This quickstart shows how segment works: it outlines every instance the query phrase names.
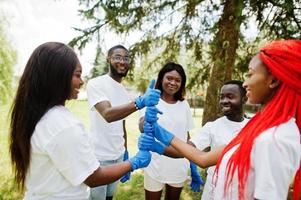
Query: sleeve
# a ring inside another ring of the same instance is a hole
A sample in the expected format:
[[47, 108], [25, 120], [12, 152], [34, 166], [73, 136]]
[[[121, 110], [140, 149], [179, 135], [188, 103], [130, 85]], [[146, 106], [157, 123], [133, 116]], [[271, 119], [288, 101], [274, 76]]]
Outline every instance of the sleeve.
[[194, 134], [190, 140], [198, 149], [202, 150], [211, 145], [211, 136], [210, 132], [211, 126], [211, 122], [207, 122], [203, 127], [196, 131], [196, 133]]
[[93, 82], [89, 81], [87, 85], [87, 97], [89, 105], [89, 109], [93, 109], [96, 104], [103, 101], [109, 101], [108, 97], [107, 96], [104, 92], [101, 87], [97, 87], [97, 85]]
[[185, 102], [187, 102], [187, 106], [186, 113], [187, 117], [186, 130], [189, 131], [193, 129], [195, 127], [191, 111], [190, 107], [187, 101]]
[[[289, 143], [286, 143], [277, 139], [277, 134], [273, 134], [269, 133], [270, 138], [260, 138], [260, 140], [255, 141], [251, 156], [252, 156], [252, 166], [254, 169], [254, 182], [255, 180], [254, 189], [254, 198], [262, 200], [266, 200], [273, 199], [277, 200], [286, 199], [290, 182], [293, 178], [295, 171], [296, 171], [294, 165], [298, 166], [298, 154], [296, 150], [294, 150], [293, 145], [289, 145]], [[279, 134], [288, 135], [283, 132]]]
[[94, 154], [90, 144], [88, 135], [80, 124], [76, 124], [76, 125], [63, 129], [60, 133], [55, 136], [46, 147], [46, 151], [47, 151], [52, 161], [58, 170], [71, 184], [75, 186], [80, 184], [100, 166]]

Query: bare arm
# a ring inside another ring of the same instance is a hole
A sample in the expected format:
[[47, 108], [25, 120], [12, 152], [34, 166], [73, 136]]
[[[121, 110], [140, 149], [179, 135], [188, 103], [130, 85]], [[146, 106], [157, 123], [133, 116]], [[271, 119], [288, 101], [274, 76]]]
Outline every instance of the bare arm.
[[204, 168], [211, 166], [216, 165], [217, 162], [219, 157], [220, 157], [225, 146], [223, 146], [216, 148], [213, 150], [209, 152], [205, 152], [201, 151], [194, 147], [190, 144], [188, 144], [175, 137], [174, 137], [171, 142], [171, 145], [174, 149], [178, 151], [178, 153], [182, 155], [186, 158], [192, 161], [199, 166], [199, 167]]
[[131, 170], [131, 165], [129, 161], [124, 161], [122, 163], [110, 166], [102, 167], [100, 167], [91, 174], [84, 182], [84, 183], [90, 187], [94, 187], [111, 183], [119, 179], [125, 174]]
[[118, 106], [112, 107], [111, 103], [108, 101], [103, 101], [98, 103], [94, 106], [96, 109], [108, 123], [113, 122], [122, 119], [126, 117], [137, 110], [135, 104], [135, 102], [132, 102]]

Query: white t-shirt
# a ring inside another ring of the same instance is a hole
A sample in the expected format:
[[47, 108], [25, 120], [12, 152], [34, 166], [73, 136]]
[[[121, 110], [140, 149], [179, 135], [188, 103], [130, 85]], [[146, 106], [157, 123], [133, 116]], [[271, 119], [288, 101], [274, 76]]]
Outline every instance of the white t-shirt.
[[[190, 140], [197, 148], [202, 150], [209, 146], [213, 149], [222, 145], [228, 144], [239, 132], [245, 125], [249, 120], [245, 118], [242, 122], [237, 122], [229, 120], [226, 116], [224, 116], [214, 120], [216, 121], [206, 123], [203, 127], [196, 132]], [[214, 173], [215, 167], [216, 166], [208, 167], [206, 182], [203, 191], [202, 196], [202, 200], [212, 199], [213, 195], [214, 184], [212, 182], [212, 177]]]
[[[256, 199], [263, 200], [286, 200], [290, 183], [291, 183], [300, 164], [301, 151], [300, 138], [300, 133], [294, 119], [291, 119], [287, 122], [282, 124], [277, 127], [274, 127], [267, 130], [255, 139], [251, 153], [251, 164], [247, 182], [246, 181], [245, 196], [246, 200]], [[225, 173], [227, 162], [235, 150], [239, 146], [234, 146], [223, 158], [219, 171], [217, 183], [214, 193], [216, 200], [226, 199], [237, 200], [238, 198], [238, 182], [236, 171], [233, 178], [233, 183], [231, 184], [228, 192], [226, 198], [223, 198], [224, 190]]]
[[76, 119], [72, 113], [68, 109], [63, 106], [55, 106], [46, 113], [37, 124], [31, 139], [31, 159], [28, 174], [27, 172], [25, 185], [26, 187], [25, 200], [35, 200], [39, 199], [48, 200], [56, 200], [60, 199], [73, 200], [79, 200], [88, 199], [89, 195], [89, 188], [82, 182], [100, 166], [95, 156], [91, 147], [88, 135], [85, 131], [83, 126], [80, 121]]
[[[186, 100], [178, 101], [174, 104], [170, 104], [160, 99], [158, 104], [156, 107], [164, 113], [162, 115], [158, 114], [158, 123], [167, 130], [183, 141], [187, 142], [187, 132], [194, 128], [194, 125], [192, 116], [188, 102]], [[152, 153], [152, 159], [149, 165], [145, 168], [145, 172], [154, 179], [160, 182], [165, 183], [180, 183], [184, 182], [187, 178], [187, 172], [189, 167], [189, 163], [187, 159], [183, 158], [176, 159], [167, 157], [167, 156], [156, 154], [158, 153]], [[143, 111], [145, 112], [145, 108]]]
[[93, 141], [94, 150], [96, 157], [100, 160], [114, 160], [118, 158], [124, 154], [125, 149], [124, 145], [124, 141], [123, 120], [119, 120], [114, 122], [108, 123], [97, 111], [94, 106], [98, 103], [104, 101], [109, 101], [113, 107], [121, 105], [130, 102], [130, 97], [129, 99], [128, 93], [122, 84], [117, 82], [108, 75], [103, 75], [90, 80], [87, 85], [87, 91], [90, 117], [91, 121], [91, 134]]

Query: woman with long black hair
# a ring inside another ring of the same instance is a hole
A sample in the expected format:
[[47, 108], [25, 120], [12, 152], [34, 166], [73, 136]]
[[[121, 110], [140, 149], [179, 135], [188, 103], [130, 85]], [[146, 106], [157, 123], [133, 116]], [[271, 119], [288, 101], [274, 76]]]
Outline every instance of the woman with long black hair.
[[76, 199], [80, 200], [89, 198], [88, 186], [93, 187], [109, 183], [115, 181], [128, 172], [143, 167], [147, 166], [150, 161], [151, 157], [150, 153], [146, 151], [139, 151], [136, 156], [129, 160], [113, 166], [104, 167], [100, 167], [90, 145], [88, 135], [85, 131], [82, 124], [65, 106], [66, 100], [76, 99], [80, 88], [83, 84], [81, 77], [82, 70], [81, 65], [74, 51], [69, 47], [64, 44], [56, 42], [49, 42], [41, 45], [34, 50], [28, 61], [20, 80], [15, 99], [14, 99], [11, 112], [10, 137], [10, 154], [16, 182], [21, 189], [26, 189], [24, 200], [45, 199]]

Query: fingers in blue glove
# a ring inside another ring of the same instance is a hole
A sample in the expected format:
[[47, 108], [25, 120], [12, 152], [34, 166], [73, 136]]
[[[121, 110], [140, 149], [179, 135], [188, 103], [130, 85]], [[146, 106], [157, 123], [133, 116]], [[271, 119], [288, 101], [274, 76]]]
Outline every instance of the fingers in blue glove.
[[139, 108], [137, 109], [141, 109], [146, 106], [153, 106], [158, 104], [160, 97], [161, 91], [157, 89], [154, 89], [155, 84], [155, 80], [152, 80], [147, 90], [144, 95], [137, 97], [135, 101], [136, 105]]
[[153, 136], [145, 134], [146, 133], [142, 133], [139, 137], [138, 142], [138, 146], [139, 150], [149, 151], [152, 147], [153, 143], [154, 145], [155, 140]]
[[201, 191], [200, 190], [200, 186], [205, 184], [204, 183], [204, 182], [201, 176], [200, 175], [198, 170], [196, 164], [191, 161], [190, 161], [191, 177], [192, 178], [190, 186], [192, 191], [197, 192]]
[[143, 126], [144, 132], [145, 134], [153, 136], [154, 129], [152, 124], [146, 121], [144, 121], [144, 125]]
[[150, 123], [152, 123], [156, 122], [158, 118], [157, 116], [158, 112], [159, 114], [163, 114], [163, 112], [162, 112], [157, 108], [154, 106], [149, 106], [151, 107], [147, 107], [146, 110], [145, 115], [145, 119], [144, 117], [145, 121], [146, 121]]
[[139, 150], [136, 155], [129, 160], [132, 168], [132, 172], [133, 171], [137, 169], [147, 167], [151, 160], [151, 155], [149, 151], [143, 151]]

